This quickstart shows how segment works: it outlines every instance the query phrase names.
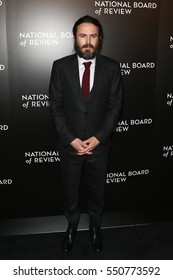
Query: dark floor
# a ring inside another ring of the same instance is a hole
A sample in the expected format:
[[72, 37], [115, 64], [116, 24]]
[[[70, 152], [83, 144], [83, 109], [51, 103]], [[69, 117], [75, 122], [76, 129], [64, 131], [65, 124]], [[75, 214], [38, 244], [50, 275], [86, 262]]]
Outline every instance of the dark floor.
[[85, 230], [78, 231], [72, 252], [68, 253], [63, 253], [61, 250], [61, 244], [64, 233], [60, 232], [36, 234], [1, 236], [0, 239], [0, 260], [54, 260], [58, 259], [64, 260], [68, 259], [75, 260], [81, 259], [82, 260], [110, 260], [173, 260], [173, 222], [160, 222], [158, 223], [154, 223], [143, 225], [130, 226], [111, 228], [102, 230], [102, 234], [104, 245], [104, 249], [102, 253], [95, 253], [93, 252], [90, 244], [89, 231]]

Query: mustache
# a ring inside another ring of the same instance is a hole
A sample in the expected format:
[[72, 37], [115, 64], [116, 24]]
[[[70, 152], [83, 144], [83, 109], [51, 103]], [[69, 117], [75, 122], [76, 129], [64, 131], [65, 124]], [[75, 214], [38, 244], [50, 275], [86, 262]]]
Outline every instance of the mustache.
[[88, 44], [83, 45], [82, 48], [86, 48], [89, 47], [94, 49], [94, 46], [93, 45], [88, 43]]

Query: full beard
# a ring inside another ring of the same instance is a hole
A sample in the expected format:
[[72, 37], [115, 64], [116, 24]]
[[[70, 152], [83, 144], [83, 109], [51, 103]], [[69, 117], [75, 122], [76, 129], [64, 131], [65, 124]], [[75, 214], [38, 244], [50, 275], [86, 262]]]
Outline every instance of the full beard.
[[[80, 48], [76, 42], [75, 40], [74, 47], [74, 48], [76, 52], [76, 54], [85, 59], [88, 60], [95, 58], [96, 55], [100, 53], [101, 49], [101, 45], [99, 42], [95, 48], [94, 46], [90, 44], [87, 44], [81, 47], [83, 48]], [[83, 53], [82, 49], [86, 47], [90, 47], [94, 50], [93, 51], [89, 50], [85, 50]]]

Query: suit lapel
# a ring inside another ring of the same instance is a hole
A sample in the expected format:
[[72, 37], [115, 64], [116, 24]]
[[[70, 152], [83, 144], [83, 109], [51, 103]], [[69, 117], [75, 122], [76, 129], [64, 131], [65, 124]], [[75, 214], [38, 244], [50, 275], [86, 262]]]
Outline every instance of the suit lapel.
[[70, 75], [74, 86], [77, 91], [81, 90], [80, 89], [80, 84], [79, 75], [78, 62], [76, 54], [75, 56], [74, 54], [72, 62], [72, 66], [70, 68]]
[[96, 95], [99, 91], [99, 88], [102, 75], [103, 67], [102, 67], [103, 65], [101, 61], [100, 57], [99, 55], [96, 59], [95, 71], [94, 80], [93, 86], [91, 91], [90, 94], [88, 101], [89, 102], [91, 102]]

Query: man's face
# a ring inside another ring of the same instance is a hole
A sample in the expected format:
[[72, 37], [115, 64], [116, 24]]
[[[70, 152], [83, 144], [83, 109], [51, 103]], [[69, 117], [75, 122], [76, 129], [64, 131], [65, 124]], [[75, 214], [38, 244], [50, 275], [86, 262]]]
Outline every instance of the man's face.
[[99, 31], [98, 27], [91, 23], [81, 23], [77, 28], [76, 36], [75, 41], [75, 49], [77, 54], [85, 59], [89, 59], [94, 58], [97, 53], [98, 53], [100, 49], [99, 46], [100, 40], [99, 35]]

